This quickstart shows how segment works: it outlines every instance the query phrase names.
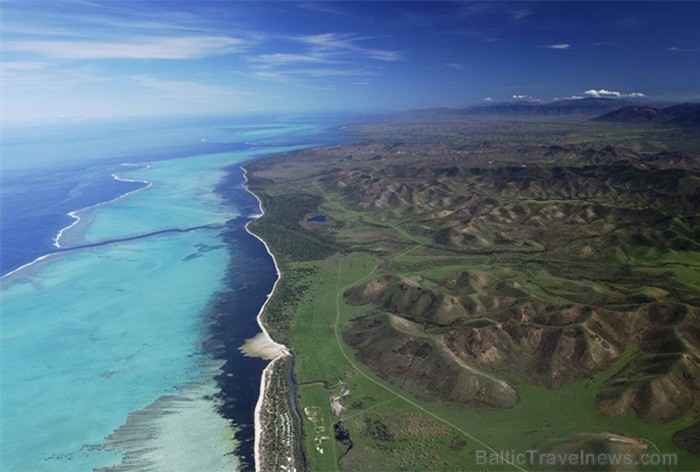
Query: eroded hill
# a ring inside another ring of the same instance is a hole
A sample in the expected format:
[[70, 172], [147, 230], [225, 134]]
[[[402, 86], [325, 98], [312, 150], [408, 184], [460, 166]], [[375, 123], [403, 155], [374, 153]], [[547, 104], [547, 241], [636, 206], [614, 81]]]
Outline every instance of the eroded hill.
[[[556, 391], [605, 373], [602, 383], [596, 384], [593, 405], [606, 419], [634, 415], [646, 423], [665, 424], [693, 414], [700, 398], [700, 167], [699, 154], [632, 141], [611, 143], [599, 138], [568, 143], [563, 139], [523, 142], [521, 138], [475, 141], [470, 137], [441, 144], [422, 137], [447, 133], [433, 122], [421, 128], [415, 140], [382, 139], [338, 147], [301, 151], [253, 165], [253, 183], [279, 194], [320, 197], [324, 203], [295, 218], [296, 231], [309, 240], [324, 241], [323, 261], [333, 245], [342, 254], [367, 254], [383, 261], [370, 276], [339, 293], [339, 299], [357, 314], [338, 326], [338, 335], [360, 361], [384, 380], [421, 400], [502, 409], [519, 405], [521, 386], [530, 385]], [[608, 435], [598, 435], [594, 442], [603, 449], [616, 448]], [[309, 223], [310, 216], [324, 214], [323, 223]], [[458, 129], [450, 122], [450, 137]]]

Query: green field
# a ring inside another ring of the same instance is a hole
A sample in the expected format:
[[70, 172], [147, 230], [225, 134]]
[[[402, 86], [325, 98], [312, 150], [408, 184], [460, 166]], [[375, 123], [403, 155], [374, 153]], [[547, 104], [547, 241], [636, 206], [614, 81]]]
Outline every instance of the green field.
[[[685, 193], [697, 193], [699, 178], [696, 169], [639, 169], [630, 163], [638, 149], [666, 148], [672, 141], [643, 142], [615, 151], [615, 161], [586, 164], [589, 154], [576, 147], [566, 151], [564, 170], [533, 157], [550, 143], [580, 142], [579, 134], [563, 135], [563, 129], [539, 147], [468, 151], [471, 141], [454, 143], [441, 154], [426, 161], [435, 144], [361, 144], [268, 159], [264, 168], [251, 167], [251, 187], [263, 200], [267, 216], [253, 226], [280, 256], [283, 278], [265, 317], [293, 352], [307, 466], [311, 470], [527, 470], [544, 468], [507, 457], [498, 464], [477, 462], [479, 455], [544, 449], [554, 440], [611, 453], [631, 451], [675, 455], [678, 462], [672, 466], [647, 465], [640, 470], [696, 470], [700, 460], [671, 440], [674, 434], [698, 421], [697, 386], [678, 392], [679, 398], [665, 393], [697, 382], [698, 349], [692, 337], [698, 328], [699, 265], [697, 207]], [[453, 378], [479, 379], [487, 389], [500, 382], [515, 390], [518, 402], [508, 407], [486, 406]], [[373, 131], [384, 139], [393, 132], [397, 138], [454, 135], [453, 124], [436, 130], [412, 124]], [[411, 368], [426, 360], [396, 352], [396, 346], [421, 345], [437, 358], [435, 371]], [[512, 144], [543, 142], [543, 127], [525, 123], [517, 128]], [[339, 382], [347, 382], [350, 394], [341, 398], [342, 413], [333, 416], [329, 398], [340, 391]], [[627, 405], [617, 393], [649, 388], [652, 394]], [[335, 440], [334, 425], [342, 420], [353, 444]], [[320, 213], [328, 218], [324, 224], [308, 223], [305, 219]], [[348, 304], [350, 289], [369, 298]], [[450, 318], [455, 303], [469, 314]], [[682, 398], [682, 409], [662, 404]], [[633, 133], [615, 143], [642, 139]], [[479, 347], [461, 348], [465, 339]], [[495, 157], [502, 159], [501, 166], [490, 167]], [[674, 190], [679, 178], [684, 190]], [[680, 381], [673, 372], [684, 372]]]
[[[356, 465], [347, 464], [357, 456], [361, 458], [365, 447], [371, 449], [373, 460], [388, 462], [374, 464], [375, 470], [403, 469], [407, 464], [391, 458], [412, 456], [416, 448], [416, 440], [427, 449], [441, 451], [431, 459], [436, 463], [415, 462], [413, 468], [417, 470], [473, 470], [476, 450], [483, 449], [527, 451], [540, 441], [550, 437], [581, 432], [618, 432], [643, 438], [656, 446], [659, 451], [671, 451], [680, 454], [679, 470], [692, 470], [698, 460], [676, 448], [670, 440], [670, 434], [695, 422], [695, 415], [691, 413], [661, 427], [644, 423], [631, 414], [619, 419], [605, 418], [594, 409], [596, 387], [626, 363], [637, 347], [631, 343], [626, 353], [607, 371], [599, 373], [592, 380], [575, 382], [557, 391], [525, 384], [518, 387], [521, 403], [509, 410], [487, 410], [465, 407], [450, 407], [434, 401], [416, 399], [378, 377], [354, 358], [353, 350], [341, 341], [336, 328], [366, 311], [340, 303], [339, 310], [336, 304], [342, 291], [365, 280], [379, 261], [352, 254], [324, 262], [305, 304], [301, 306], [289, 334], [290, 344], [303, 347], [294, 351], [297, 361], [297, 377], [300, 382], [349, 380], [351, 393], [343, 403], [349, 405], [362, 400], [362, 407], [349, 409], [340, 419], [346, 421], [397, 409], [446, 426], [447, 433], [419, 439], [413, 436], [386, 441], [373, 439], [356, 446], [342, 463], [355, 470], [369, 470], [373, 465], [362, 462]], [[322, 455], [314, 447], [314, 424], [306, 422], [307, 446], [312, 470], [339, 470], [335, 460], [345, 449], [329, 437]], [[318, 385], [299, 388], [299, 396], [302, 405], [318, 408], [320, 421], [327, 433], [339, 418], [333, 417], [328, 408], [328, 397], [332, 393]], [[461, 451], [452, 451], [449, 446], [455, 438], [462, 438], [468, 444]], [[376, 452], [377, 447], [387, 453], [383, 455]], [[506, 466], [504, 470], [518, 469]]]

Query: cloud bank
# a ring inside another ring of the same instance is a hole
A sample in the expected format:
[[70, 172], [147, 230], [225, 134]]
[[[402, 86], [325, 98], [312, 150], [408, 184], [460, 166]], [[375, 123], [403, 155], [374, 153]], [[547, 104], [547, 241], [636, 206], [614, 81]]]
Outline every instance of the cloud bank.
[[10, 40], [3, 43], [5, 51], [21, 52], [36, 55], [54, 58], [79, 60], [98, 59], [194, 59], [237, 52], [242, 50], [247, 46], [246, 42], [240, 39], [226, 36], [180, 36], [178, 37], [145, 37], [126, 42], [109, 41], [105, 42], [86, 40]]
[[595, 90], [597, 89], [590, 89], [582, 93], [584, 96], [598, 98], [641, 98], [645, 97], [645, 94], [640, 92], [622, 93], [618, 91], [614, 91], [603, 89]]

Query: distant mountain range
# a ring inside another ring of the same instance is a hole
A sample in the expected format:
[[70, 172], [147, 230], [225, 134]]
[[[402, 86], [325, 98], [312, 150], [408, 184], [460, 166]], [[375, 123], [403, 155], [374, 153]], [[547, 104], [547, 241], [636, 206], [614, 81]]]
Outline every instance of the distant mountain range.
[[410, 111], [400, 114], [404, 116], [426, 117], [435, 116], [573, 116], [592, 116], [594, 121], [616, 123], [647, 123], [671, 125], [686, 128], [700, 128], [700, 103], [687, 103], [669, 106], [664, 106], [670, 104], [656, 102], [653, 107], [643, 102], [609, 98], [584, 98], [582, 99], [566, 99], [549, 102], [518, 101], [510, 102], [492, 103], [461, 108], [434, 108]]
[[664, 108], [656, 108], [647, 106], [635, 105], [626, 106], [594, 118], [594, 121], [600, 122], [619, 123], [651, 123], [664, 124], [688, 128], [696, 128], [700, 127], [700, 104], [685, 103]]
[[566, 99], [549, 102], [517, 101], [487, 104], [461, 108], [435, 108], [410, 112], [410, 114], [429, 115], [500, 115], [541, 116], [576, 115], [585, 115], [596, 116], [616, 110], [622, 107], [635, 104], [630, 101], [622, 99], [598, 98], [585, 98], [583, 99]]

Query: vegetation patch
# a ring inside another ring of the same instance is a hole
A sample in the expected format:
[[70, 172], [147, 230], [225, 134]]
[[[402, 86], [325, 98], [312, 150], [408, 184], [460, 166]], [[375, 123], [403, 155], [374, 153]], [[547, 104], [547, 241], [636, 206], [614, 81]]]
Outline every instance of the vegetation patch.
[[[477, 451], [540, 447], [563, 451], [581, 444], [611, 452], [621, 443], [632, 444], [635, 455], [652, 443], [661, 451], [679, 454], [678, 471], [695, 468], [692, 444], [700, 394], [700, 228], [697, 217], [700, 198], [700, 142], [688, 135], [683, 143], [664, 131], [621, 126], [615, 129], [574, 118], [505, 120], [433, 117], [430, 121], [380, 124], [361, 128], [370, 141], [335, 147], [301, 151], [255, 163], [249, 170], [253, 189], [260, 195], [267, 214], [252, 226], [279, 256], [284, 276], [266, 314], [294, 352], [300, 407], [314, 409], [314, 420], [305, 419], [307, 452], [311, 469], [388, 470], [457, 470], [474, 469]], [[329, 392], [313, 382], [348, 383], [350, 393], [338, 418], [330, 409]], [[327, 439], [340, 420], [352, 438], [351, 450]], [[306, 224], [312, 214], [329, 218], [322, 224]], [[504, 464], [502, 470], [519, 469], [512, 464]]]

